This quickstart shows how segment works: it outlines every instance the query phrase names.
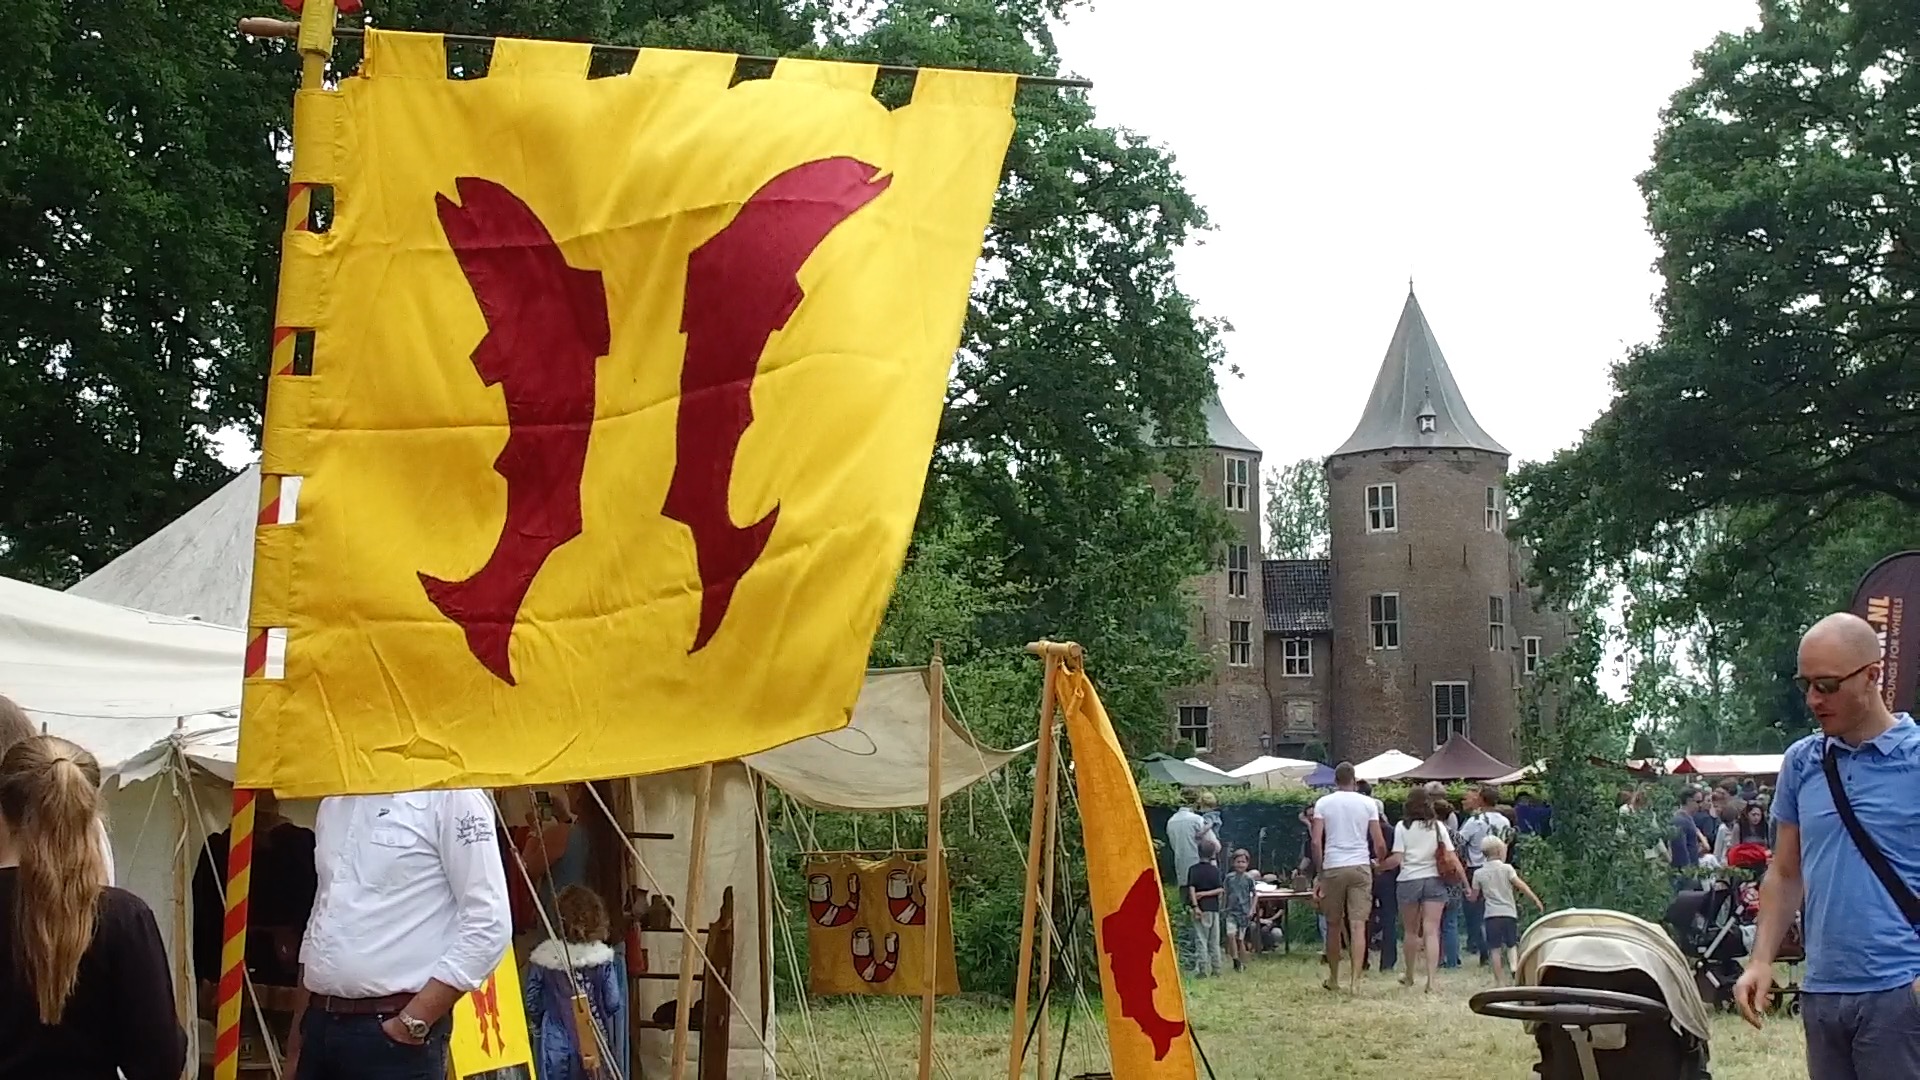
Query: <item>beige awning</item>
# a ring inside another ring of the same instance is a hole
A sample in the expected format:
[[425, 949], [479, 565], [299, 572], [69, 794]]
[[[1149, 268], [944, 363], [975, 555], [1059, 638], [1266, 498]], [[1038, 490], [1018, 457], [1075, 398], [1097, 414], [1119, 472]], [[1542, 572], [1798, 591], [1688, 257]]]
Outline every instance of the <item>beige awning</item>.
[[[744, 759], [747, 765], [786, 793], [807, 804], [823, 810], [877, 811], [925, 807], [927, 799], [928, 728], [931, 712], [925, 669], [870, 670], [849, 725], [840, 730], [806, 738]], [[1030, 743], [1014, 750], [998, 750], [978, 744], [943, 708], [941, 791], [948, 797], [982, 779], [1034, 745]]]

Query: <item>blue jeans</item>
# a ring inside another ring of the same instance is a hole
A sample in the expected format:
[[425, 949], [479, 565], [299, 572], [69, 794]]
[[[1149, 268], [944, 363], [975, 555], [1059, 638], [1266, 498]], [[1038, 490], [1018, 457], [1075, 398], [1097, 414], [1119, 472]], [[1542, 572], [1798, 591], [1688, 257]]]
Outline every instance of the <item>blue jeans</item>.
[[1466, 900], [1463, 909], [1465, 936], [1468, 950], [1478, 955], [1483, 966], [1488, 962], [1488, 950], [1485, 945], [1484, 924], [1485, 902], [1483, 897], [1480, 901]]
[[1374, 876], [1374, 927], [1378, 933], [1379, 945], [1379, 961], [1378, 970], [1383, 972], [1392, 970], [1397, 962], [1397, 941], [1399, 934], [1397, 894], [1398, 871], [1391, 871]]
[[309, 1007], [302, 1023], [302, 1040], [296, 1080], [445, 1080], [448, 1074], [448, 1047], [452, 1024], [450, 1016], [435, 1024], [423, 1046], [411, 1046], [394, 1042], [383, 1030], [381, 1016], [331, 1014]]
[[1920, 1077], [1920, 984], [1874, 993], [1847, 994], [1807, 993], [1800, 999], [1807, 1046], [1807, 1063], [1809, 1080], [1890, 1080]]
[[1457, 968], [1461, 966], [1459, 922], [1464, 899], [1451, 889], [1448, 900], [1442, 912], [1440, 928], [1441, 955], [1440, 968]]

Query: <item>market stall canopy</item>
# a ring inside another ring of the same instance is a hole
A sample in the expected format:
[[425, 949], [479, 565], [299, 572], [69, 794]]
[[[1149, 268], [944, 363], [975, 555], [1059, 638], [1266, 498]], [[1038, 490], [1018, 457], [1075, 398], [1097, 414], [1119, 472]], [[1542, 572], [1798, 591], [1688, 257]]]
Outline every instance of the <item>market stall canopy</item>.
[[1485, 752], [1464, 735], [1454, 735], [1431, 757], [1424, 762], [1395, 775], [1394, 779], [1416, 781], [1486, 780], [1514, 773], [1514, 766], [1501, 762]]
[[[816, 808], [827, 810], [878, 811], [927, 806], [928, 727], [932, 709], [925, 668], [869, 671], [850, 724], [841, 730], [808, 737], [747, 758], [744, 763], [786, 793]], [[947, 797], [983, 779], [1035, 744], [1030, 743], [1014, 750], [998, 750], [981, 745], [943, 708], [945, 728], [941, 735], [941, 791]]]
[[255, 529], [260, 513], [260, 474], [258, 466], [248, 466], [213, 494], [178, 518], [70, 588], [71, 594], [152, 612], [197, 619], [230, 627], [247, 626]]
[[1298, 787], [1302, 785], [1303, 779], [1319, 768], [1318, 763], [1306, 760], [1266, 755], [1262, 755], [1230, 771], [1228, 775], [1247, 780], [1251, 786], [1262, 788]]
[[1301, 782], [1307, 787], [1322, 788], [1335, 786], [1335, 766], [1323, 763], [1318, 765], [1310, 772], [1303, 777]]
[[1232, 775], [1231, 773], [1197, 757], [1189, 757], [1184, 759], [1186, 764], [1214, 773], [1224, 776]]
[[1167, 754], [1155, 753], [1141, 759], [1145, 773], [1149, 779], [1191, 787], [1247, 786], [1247, 780], [1233, 777], [1212, 767], [1197, 767]]
[[1715, 776], [1753, 776], [1776, 775], [1780, 772], [1784, 756], [1780, 754], [1754, 754], [1708, 755], [1688, 755], [1670, 768], [1673, 774], [1689, 774]]
[[1389, 750], [1381, 754], [1355, 764], [1356, 779], [1373, 782], [1399, 776], [1420, 765], [1422, 760], [1397, 750]]
[[242, 630], [138, 611], [0, 577], [0, 689], [48, 731], [87, 747], [108, 774], [177, 731], [231, 725], [239, 704], [245, 636]]

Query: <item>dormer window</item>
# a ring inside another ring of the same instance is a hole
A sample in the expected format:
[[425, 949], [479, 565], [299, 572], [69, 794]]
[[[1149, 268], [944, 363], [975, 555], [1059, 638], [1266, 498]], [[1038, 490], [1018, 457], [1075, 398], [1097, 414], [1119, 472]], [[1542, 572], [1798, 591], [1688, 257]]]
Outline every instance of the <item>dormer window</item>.
[[1434, 433], [1436, 429], [1436, 417], [1432, 415], [1420, 415], [1418, 418], [1418, 431], [1423, 434]]

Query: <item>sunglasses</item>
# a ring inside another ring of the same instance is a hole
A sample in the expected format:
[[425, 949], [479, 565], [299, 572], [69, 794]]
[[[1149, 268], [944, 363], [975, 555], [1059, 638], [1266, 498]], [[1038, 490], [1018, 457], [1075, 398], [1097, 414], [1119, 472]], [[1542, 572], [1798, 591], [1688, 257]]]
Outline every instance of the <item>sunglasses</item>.
[[1831, 695], [1837, 693], [1841, 686], [1879, 664], [1880, 660], [1876, 659], [1845, 675], [1836, 677], [1831, 676], [1817, 677], [1795, 676], [1792, 681], [1797, 690], [1804, 695], [1811, 690], [1817, 690], [1824, 695]]

